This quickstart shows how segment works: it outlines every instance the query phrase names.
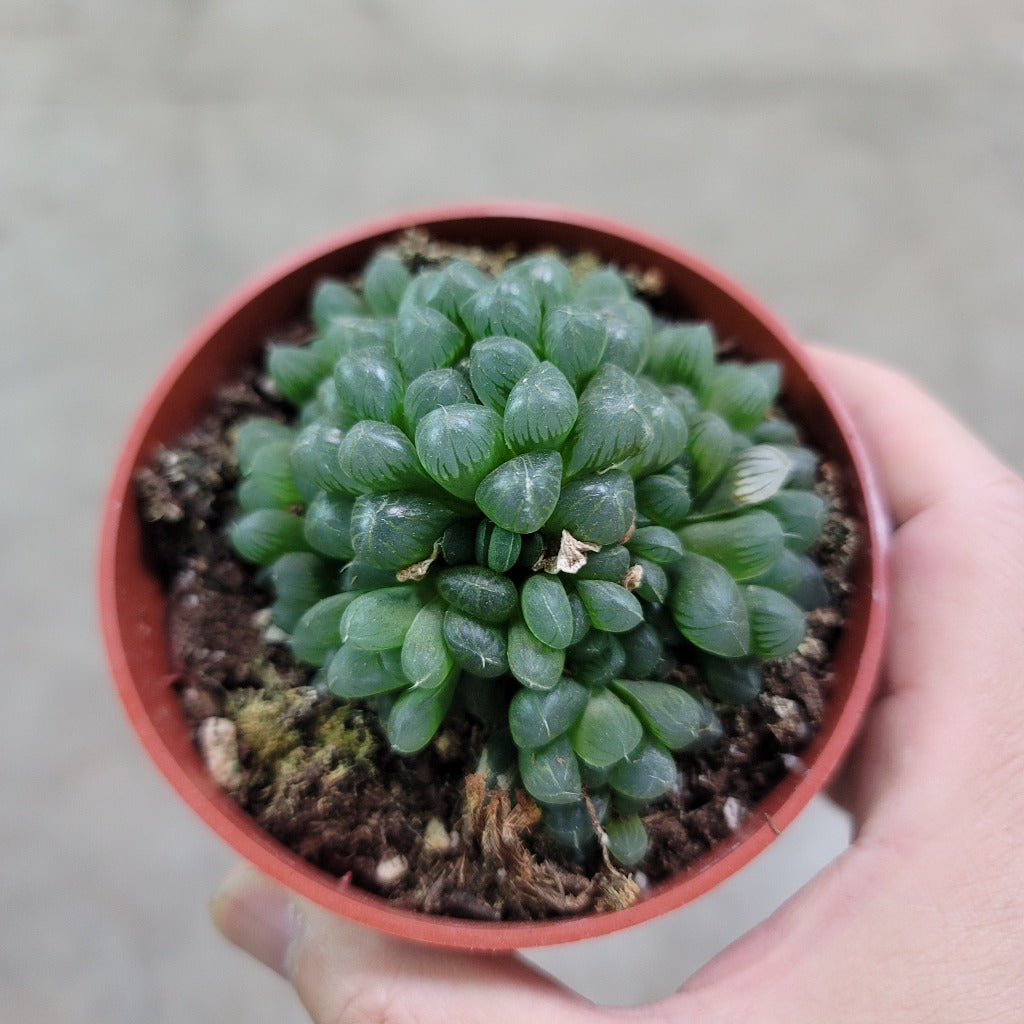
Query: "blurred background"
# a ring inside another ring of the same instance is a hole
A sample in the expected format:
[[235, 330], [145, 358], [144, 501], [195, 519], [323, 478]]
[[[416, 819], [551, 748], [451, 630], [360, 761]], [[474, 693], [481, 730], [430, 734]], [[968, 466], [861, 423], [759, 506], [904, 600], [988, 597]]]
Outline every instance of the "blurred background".
[[[286, 984], [223, 943], [206, 921], [206, 899], [233, 856], [192, 818], [150, 766], [115, 704], [99, 644], [92, 593], [99, 507], [121, 436], [160, 369], [212, 304], [276, 258], [335, 231], [398, 209], [494, 197], [550, 201], [632, 223], [704, 255], [766, 301], [800, 335], [893, 362], [927, 383], [1018, 469], [1024, 465], [1020, 402], [1024, 365], [1024, 9], [1019, 0], [869, 0], [853, 5], [794, 0], [623, 3], [523, 0], [517, 3], [236, 0], [0, 0], [0, 397], [3, 680], [0, 684], [0, 995], [6, 1020], [48, 1022], [305, 1021]], [[765, 915], [846, 845], [847, 820], [820, 801], [740, 878], [694, 905], [642, 930], [534, 956], [547, 969], [597, 1001], [634, 1002], [669, 992], [708, 957]]]

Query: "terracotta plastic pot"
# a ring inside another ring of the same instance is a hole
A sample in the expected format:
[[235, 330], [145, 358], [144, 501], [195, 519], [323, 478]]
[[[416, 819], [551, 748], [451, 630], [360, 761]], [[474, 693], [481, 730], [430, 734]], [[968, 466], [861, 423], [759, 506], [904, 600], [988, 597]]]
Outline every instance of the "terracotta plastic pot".
[[[732, 875], [762, 851], [824, 785], [852, 742], [872, 692], [880, 662], [885, 611], [884, 516], [861, 445], [843, 409], [788, 332], [755, 299], [718, 272], [673, 245], [598, 218], [543, 207], [496, 203], [402, 215], [343, 233], [283, 263], [236, 294], [200, 327], [164, 374], [138, 416], [121, 453], [104, 514], [99, 572], [102, 629], [114, 679], [129, 719], [153, 761], [191, 808], [242, 856], [286, 886], [338, 914], [394, 935], [441, 946], [497, 950], [571, 942], [635, 925], [686, 904]], [[594, 252], [604, 261], [655, 269], [664, 279], [664, 307], [676, 317], [708, 319], [749, 358], [778, 360], [784, 367], [785, 393], [793, 417], [804, 425], [812, 445], [844, 468], [853, 508], [866, 525], [856, 573], [856, 590], [834, 658], [835, 683], [822, 728], [802, 757], [806, 772], [789, 774], [746, 818], [739, 830], [678, 875], [651, 888], [636, 905], [621, 911], [533, 923], [482, 923], [402, 911], [313, 867], [269, 836], [210, 779], [193, 744], [175, 692], [165, 627], [165, 599], [155, 578], [146, 569], [132, 476], [161, 443], [169, 443], [200, 419], [214, 390], [260, 356], [268, 331], [304, 313], [312, 284], [324, 274], [343, 276], [359, 271], [377, 247], [411, 226], [421, 226], [440, 239], [494, 246], [510, 242], [525, 250], [545, 243]]]

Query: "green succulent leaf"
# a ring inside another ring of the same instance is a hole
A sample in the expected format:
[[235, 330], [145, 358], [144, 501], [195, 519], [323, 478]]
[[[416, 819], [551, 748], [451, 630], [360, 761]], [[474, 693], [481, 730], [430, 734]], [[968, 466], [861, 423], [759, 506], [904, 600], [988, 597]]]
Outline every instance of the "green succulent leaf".
[[739, 705], [748, 703], [755, 699], [761, 691], [763, 681], [762, 676], [761, 661], [757, 658], [720, 658], [710, 655], [705, 657], [702, 663], [703, 673], [708, 689], [714, 698], [722, 703]]
[[637, 529], [628, 542], [629, 550], [636, 555], [662, 565], [671, 565], [682, 557], [684, 550], [679, 538], [673, 531], [661, 526], [646, 526]]
[[290, 425], [265, 417], [252, 417], [241, 424], [235, 434], [234, 443], [235, 456], [239, 471], [242, 475], [247, 475], [251, 472], [253, 460], [257, 452], [271, 442], [294, 441], [295, 431]]
[[[460, 675], [458, 686], [458, 693], [460, 700], [460, 714], [469, 715], [475, 718], [489, 729], [492, 738], [500, 738], [504, 733], [510, 746], [514, 746], [507, 725], [508, 707], [512, 688], [510, 681], [505, 678], [496, 679], [477, 676], [470, 673]], [[490, 775], [489, 765], [480, 765]], [[491, 753], [485, 746], [485, 754]]]
[[762, 422], [749, 432], [750, 439], [756, 444], [767, 444], [779, 446], [798, 445], [800, 440], [796, 427], [789, 421], [783, 418], [776, 417]]
[[[311, 552], [293, 551], [284, 554], [269, 567], [269, 576], [279, 602], [296, 612], [295, 621], [308, 609], [335, 591], [336, 569], [332, 563]], [[288, 633], [292, 631], [294, 624], [285, 628]]]
[[262, 492], [275, 502], [275, 507], [286, 509], [302, 502], [303, 496], [297, 485], [292, 471], [291, 458], [292, 443], [288, 440], [278, 440], [267, 443], [254, 453], [251, 459], [247, 476]]
[[734, 363], [722, 363], [717, 365], [703, 389], [703, 397], [706, 408], [721, 415], [737, 430], [743, 432], [752, 428], [765, 418], [775, 399], [777, 388], [758, 368]]
[[625, 546], [618, 544], [609, 544], [594, 552], [588, 553], [586, 562], [575, 574], [577, 580], [601, 580], [619, 584], [626, 575], [632, 563], [630, 552]]
[[806, 626], [806, 617], [802, 609], [787, 597], [769, 588], [751, 585], [745, 588], [744, 597], [749, 614], [752, 652], [763, 658], [782, 658], [794, 652], [804, 637]]
[[335, 425], [315, 422], [304, 427], [297, 436], [291, 450], [290, 456], [292, 471], [296, 480], [316, 490], [332, 492], [347, 492], [349, 485], [338, 462], [338, 450], [344, 436], [343, 431]]
[[419, 300], [437, 310], [453, 322], [463, 322], [461, 308], [477, 292], [488, 285], [491, 279], [475, 266], [463, 260], [455, 260], [448, 263], [438, 271], [427, 274]]
[[815, 452], [805, 446], [779, 445], [778, 447], [790, 458], [792, 466], [786, 486], [790, 488], [808, 490], [815, 486], [817, 479], [819, 459]]
[[778, 559], [764, 572], [751, 578], [746, 582], [768, 587], [788, 595], [798, 587], [804, 579], [804, 561], [806, 557], [788, 548], [784, 548]]
[[577, 397], [571, 385], [562, 372], [550, 362], [544, 361], [529, 370], [514, 386], [508, 396], [503, 418], [504, 439], [511, 450], [517, 453], [539, 449], [557, 450], [568, 436], [576, 419], [578, 408]]
[[406, 306], [398, 317], [394, 334], [394, 350], [396, 359], [405, 378], [410, 381], [426, 372], [447, 367], [460, 355], [467, 341], [460, 328], [443, 314], [432, 308], [425, 306]]
[[302, 518], [286, 511], [277, 509], [258, 509], [242, 516], [233, 524], [229, 532], [230, 541], [235, 550], [242, 558], [259, 565], [270, 565], [287, 552], [307, 550], [308, 546], [304, 535]]
[[614, 766], [609, 777], [609, 784], [618, 793], [631, 799], [645, 802], [659, 798], [676, 785], [678, 773], [676, 762], [667, 748], [646, 734], [641, 742], [618, 763]]
[[634, 559], [641, 572], [641, 579], [635, 591], [638, 597], [654, 604], [663, 604], [668, 597], [670, 588], [670, 581], [666, 571], [661, 565], [639, 556]]
[[521, 749], [535, 749], [546, 745], [556, 738], [566, 733], [584, 711], [588, 703], [588, 691], [585, 687], [568, 678], [562, 678], [554, 687], [547, 690], [519, 689], [510, 702], [508, 721], [514, 743]]
[[[397, 311], [399, 315], [407, 306], [428, 304], [448, 316], [448, 312], [436, 302], [430, 300], [430, 295], [438, 286], [441, 274], [439, 269], [432, 267], [424, 267], [415, 273], [404, 291]], [[485, 277], [481, 272], [481, 278]]]
[[555, 687], [561, 678], [565, 662], [565, 651], [541, 643], [523, 621], [515, 621], [508, 628], [508, 659], [510, 671], [523, 686], [535, 691], [548, 691]]
[[577, 302], [598, 304], [629, 299], [631, 295], [631, 288], [623, 276], [612, 267], [598, 267], [587, 274], [579, 284], [574, 297]]
[[333, 374], [329, 372], [319, 384], [315, 397], [299, 411], [296, 427], [301, 430], [309, 426], [336, 427], [345, 430], [359, 419], [338, 393]]
[[586, 381], [597, 369], [601, 363], [608, 342], [608, 331], [604, 319], [595, 311], [577, 306], [556, 306], [548, 311], [543, 323], [544, 352], [546, 359], [559, 368], [570, 383], [575, 387]]
[[567, 475], [571, 477], [612, 468], [639, 452], [651, 439], [652, 429], [643, 412], [644, 402], [635, 378], [617, 365], [604, 363], [594, 375], [580, 396], [576, 422], [565, 444]]
[[671, 529], [677, 528], [685, 522], [692, 503], [688, 483], [675, 474], [654, 474], [635, 483], [635, 495], [637, 511], [655, 524]]
[[692, 464], [691, 477], [694, 489], [698, 493], [703, 492], [719, 479], [726, 470], [735, 447], [735, 437], [728, 423], [715, 412], [701, 412], [690, 425], [690, 432], [687, 445], [687, 452]]
[[399, 307], [403, 295], [411, 279], [411, 274], [400, 257], [393, 250], [383, 249], [376, 253], [367, 265], [363, 278], [363, 294], [371, 312], [378, 316], [389, 316], [395, 314]]
[[740, 657], [750, 652], [751, 634], [748, 609], [738, 585], [728, 570], [717, 562], [705, 556], [688, 552], [678, 564], [679, 580], [671, 597], [671, 608], [674, 620], [681, 633], [698, 648], [725, 657]]
[[567, 804], [555, 806], [548, 805], [543, 807], [542, 822], [548, 833], [576, 860], [582, 862], [592, 855], [597, 845], [597, 836], [594, 829], [592, 814], [592, 808], [597, 811], [599, 818], [605, 809], [602, 805], [607, 802], [591, 791], [586, 800], [580, 799]]
[[581, 795], [581, 782], [579, 764], [566, 736], [562, 736], [540, 749], [521, 749], [519, 755], [519, 772], [524, 787], [533, 798], [543, 804], [558, 806], [579, 802]]
[[576, 588], [586, 609], [591, 622], [595, 629], [613, 633], [623, 633], [634, 628], [643, 621], [643, 609], [636, 597], [619, 583], [595, 580], [579, 580]]
[[534, 636], [543, 644], [561, 650], [568, 647], [573, 637], [573, 614], [565, 588], [558, 578], [536, 573], [529, 577], [521, 587], [520, 600], [523, 619]]
[[716, 340], [711, 326], [706, 323], [672, 325], [661, 329], [654, 335], [646, 371], [655, 379], [665, 383], [676, 382], [701, 391], [712, 374], [715, 363]]
[[427, 479], [412, 443], [400, 429], [392, 424], [369, 420], [363, 420], [356, 423], [344, 436], [339, 444], [337, 456], [342, 478], [346, 480], [349, 490], [358, 493], [409, 489], [423, 486]]
[[243, 514], [263, 509], [272, 509], [282, 511], [280, 503], [275, 497], [264, 492], [252, 478], [240, 480], [236, 492], [236, 496], [239, 512]]
[[502, 275], [525, 281], [532, 289], [540, 302], [542, 309], [547, 310], [558, 304], [568, 301], [573, 289], [572, 275], [565, 263], [555, 257], [542, 254], [517, 261], [508, 267]]
[[622, 674], [629, 678], [638, 679], [649, 679], [654, 677], [662, 660], [664, 652], [662, 641], [658, 632], [650, 623], [645, 621], [620, 637], [626, 659]]
[[604, 321], [607, 333], [607, 343], [602, 358], [602, 362], [618, 365], [631, 375], [638, 374], [647, 359], [652, 336], [652, 322], [651, 315], [643, 304], [634, 300], [624, 299], [617, 301], [603, 303], [595, 308]]
[[[792, 589], [785, 592], [790, 599], [801, 608], [808, 611], [826, 606], [832, 602], [832, 596], [827, 582], [821, 570], [815, 562], [806, 555], [798, 555], [801, 578], [797, 585]], [[775, 586], [773, 589], [782, 589]]]
[[322, 599], [312, 606], [301, 616], [290, 638], [290, 647], [295, 658], [303, 663], [315, 666], [323, 665], [328, 655], [340, 646], [340, 620], [347, 607], [357, 596], [353, 593], [336, 593]]
[[641, 862], [646, 855], [649, 847], [649, 838], [645, 828], [638, 814], [634, 813], [625, 817], [611, 816], [605, 821], [603, 826], [606, 834], [608, 851], [612, 858], [626, 867], [632, 867]]
[[401, 694], [393, 704], [387, 718], [385, 730], [391, 748], [398, 753], [404, 755], [416, 754], [425, 748], [435, 735], [448, 711], [454, 691], [454, 678], [446, 684], [433, 689], [413, 688]]
[[708, 703], [685, 689], [670, 683], [652, 681], [616, 680], [611, 688], [631, 706], [647, 729], [656, 740], [671, 750], [678, 751], [697, 748], [720, 735], [720, 725], [714, 712]]
[[582, 714], [569, 733], [573, 748], [580, 760], [595, 768], [607, 768], [619, 762], [638, 746], [643, 736], [643, 728], [633, 711], [608, 689], [601, 689], [591, 693]]
[[346, 592], [363, 592], [395, 585], [396, 577], [394, 572], [378, 568], [357, 560], [352, 560], [344, 566], [339, 574], [339, 587]]
[[752, 579], [767, 571], [779, 558], [784, 548], [783, 529], [773, 515], [760, 509], [755, 509], [724, 519], [693, 523], [678, 532], [683, 544], [688, 551], [713, 559], [727, 570], [736, 580]]
[[688, 435], [687, 421], [683, 411], [669, 400], [651, 381], [640, 380], [640, 391], [645, 403], [643, 413], [651, 429], [650, 442], [624, 464], [624, 468], [634, 477], [641, 478], [666, 468], [682, 457], [686, 450]]
[[466, 300], [460, 308], [461, 317], [476, 340], [501, 335], [519, 339], [534, 349], [538, 348], [542, 316], [540, 302], [529, 283], [513, 277], [504, 277], [487, 283]]
[[365, 592], [358, 595], [346, 609], [340, 623], [341, 642], [361, 649], [379, 651], [401, 648], [411, 625], [423, 606], [422, 596], [415, 588], [408, 586], [399, 586]]
[[436, 576], [437, 593], [453, 607], [484, 622], [499, 623], [507, 621], [518, 607], [519, 596], [515, 586], [509, 578], [479, 564], [445, 568]]
[[813, 492], [800, 490], [782, 490], [765, 502], [762, 508], [772, 514], [781, 523], [785, 544], [789, 549], [801, 553], [807, 551], [821, 535], [827, 516], [827, 506], [824, 500]]
[[474, 541], [478, 526], [470, 520], [460, 520], [445, 530], [440, 541], [440, 549], [441, 557], [447, 565], [460, 565], [472, 562], [474, 558], [475, 543]]
[[781, 389], [783, 377], [781, 363], [771, 360], [762, 360], [745, 364], [748, 371], [759, 376], [764, 385], [773, 396], [773, 401], [778, 395]]
[[477, 404], [462, 403], [435, 408], [421, 419], [416, 429], [416, 452], [423, 467], [433, 480], [452, 493], [467, 501], [473, 500], [480, 482], [503, 461], [507, 454], [503, 437], [501, 417], [493, 410]]
[[435, 599], [422, 607], [416, 614], [406, 633], [401, 649], [401, 663], [403, 674], [413, 686], [425, 689], [434, 689], [442, 685], [449, 677], [455, 667], [455, 662], [443, 638], [443, 629], [446, 606], [444, 601]]
[[458, 518], [458, 514], [446, 505], [430, 498], [408, 492], [385, 492], [377, 494], [362, 495], [354, 502], [351, 520], [351, 537], [356, 558], [378, 569], [398, 570], [422, 561], [429, 557], [445, 529]]
[[434, 409], [441, 407], [476, 402], [476, 397], [470, 383], [462, 373], [451, 367], [426, 372], [416, 377], [407, 387], [403, 404], [404, 418], [410, 430], [414, 432], [423, 418]]
[[445, 613], [443, 627], [444, 639], [457, 665], [471, 674], [484, 678], [494, 678], [508, 673], [507, 633], [503, 626], [484, 622], [453, 608], [449, 608]]
[[783, 448], [765, 444], [759, 444], [743, 450], [734, 459], [729, 469], [730, 496], [735, 503], [742, 506], [760, 504], [774, 497], [782, 488], [790, 476], [793, 466], [792, 459]]
[[394, 324], [392, 320], [365, 316], [344, 315], [334, 318], [318, 337], [311, 342], [310, 348], [330, 369], [344, 355], [368, 348], [383, 348], [388, 351], [392, 349]]
[[399, 366], [391, 352], [382, 346], [376, 346], [347, 353], [338, 360], [334, 372], [335, 385], [340, 395], [352, 408], [360, 419], [377, 420], [382, 422], [397, 423], [401, 417], [404, 395], [404, 384]]
[[400, 672], [396, 672], [384, 663], [379, 652], [361, 649], [346, 643], [340, 647], [328, 663], [325, 677], [328, 689], [334, 696], [348, 700], [360, 700], [406, 688], [409, 683]]
[[562, 459], [557, 452], [542, 451], [519, 455], [497, 467], [480, 482], [475, 494], [476, 503], [482, 512], [498, 526], [513, 533], [526, 534], [540, 530], [551, 516], [558, 502], [561, 487]]
[[549, 525], [559, 530], [566, 530], [579, 540], [598, 545], [614, 544], [622, 539], [634, 525], [636, 513], [633, 479], [624, 471], [612, 470], [601, 474], [586, 475], [567, 482], [562, 486], [558, 501], [552, 512]]
[[574, 678], [590, 687], [602, 686], [623, 673], [626, 665], [626, 655], [625, 650], [618, 636], [596, 629], [590, 629], [584, 637], [567, 651], [567, 663]]
[[276, 598], [270, 606], [270, 623], [283, 632], [289, 634], [293, 632], [301, 618], [311, 605], [309, 603], [281, 598]]
[[307, 507], [304, 519], [304, 536], [309, 548], [326, 557], [343, 561], [351, 559], [354, 554], [351, 536], [351, 522], [353, 499], [344, 495], [319, 492]]
[[521, 534], [514, 533], [496, 526], [485, 518], [480, 523], [477, 531], [475, 549], [476, 559], [481, 564], [485, 564], [491, 569], [500, 573], [508, 572], [517, 562], [522, 551], [523, 539]]
[[579, 644], [591, 631], [590, 620], [582, 601], [576, 591], [571, 591], [567, 593], [572, 619], [572, 630], [570, 645]]
[[481, 403], [499, 413], [503, 413], [509, 394], [521, 378], [540, 362], [536, 354], [525, 342], [513, 337], [497, 336], [486, 338], [473, 344], [469, 358], [469, 375], [474, 390]]
[[348, 315], [358, 315], [365, 312], [363, 301], [349, 286], [338, 280], [330, 278], [324, 278], [319, 281], [314, 288], [311, 301], [312, 318], [318, 331], [322, 332], [336, 317]]

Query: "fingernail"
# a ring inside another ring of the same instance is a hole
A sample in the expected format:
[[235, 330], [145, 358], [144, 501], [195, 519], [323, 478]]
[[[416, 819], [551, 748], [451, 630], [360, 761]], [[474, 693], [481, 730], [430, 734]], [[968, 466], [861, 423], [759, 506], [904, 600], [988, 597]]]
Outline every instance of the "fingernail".
[[246, 865], [239, 865], [228, 873], [211, 899], [210, 910], [214, 924], [225, 938], [283, 976], [287, 978], [291, 951], [301, 931], [301, 915], [294, 901], [288, 893]]

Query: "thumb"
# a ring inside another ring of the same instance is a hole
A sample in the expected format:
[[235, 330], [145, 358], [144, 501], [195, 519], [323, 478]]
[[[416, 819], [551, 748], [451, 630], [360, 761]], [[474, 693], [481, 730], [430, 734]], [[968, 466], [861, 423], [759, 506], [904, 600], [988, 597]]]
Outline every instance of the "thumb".
[[496, 1024], [527, 1020], [587, 1024], [626, 1016], [594, 1007], [508, 954], [462, 954], [401, 942], [345, 921], [291, 894], [247, 865], [238, 865], [227, 874], [211, 901], [212, 920], [226, 938], [290, 980], [312, 1019], [320, 1024], [364, 1024], [368, 1021], [401, 1024], [442, 1020]]

